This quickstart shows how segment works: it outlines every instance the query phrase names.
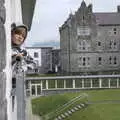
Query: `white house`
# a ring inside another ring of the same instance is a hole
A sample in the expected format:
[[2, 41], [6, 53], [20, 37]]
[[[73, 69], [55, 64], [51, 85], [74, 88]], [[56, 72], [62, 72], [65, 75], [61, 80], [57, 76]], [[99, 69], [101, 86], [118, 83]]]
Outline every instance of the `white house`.
[[30, 56], [34, 59], [35, 63], [37, 63], [36, 72], [43, 73], [47, 73], [48, 71], [52, 71], [52, 49], [54, 48], [50, 47], [26, 47], [26, 49]]
[[11, 78], [12, 74], [11, 67], [11, 23], [16, 22], [23, 23], [27, 25], [29, 30], [31, 29], [31, 25], [34, 12], [34, 11], [36, 0], [0, 0], [0, 85], [3, 87], [0, 87], [0, 103], [1, 101], [0, 108], [0, 120], [24, 120], [25, 116], [22, 116], [18, 118], [17, 113], [17, 101], [15, 101], [14, 111], [11, 109], [13, 108], [12, 103], [13, 102], [11, 96], [12, 82]]

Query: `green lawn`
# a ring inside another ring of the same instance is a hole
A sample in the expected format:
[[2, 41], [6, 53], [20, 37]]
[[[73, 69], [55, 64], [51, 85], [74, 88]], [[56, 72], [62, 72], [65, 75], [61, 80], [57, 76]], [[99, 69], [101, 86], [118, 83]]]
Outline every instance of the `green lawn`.
[[[107, 99], [109, 101], [120, 100], [120, 89], [107, 89], [105, 90], [94, 90], [82, 91], [78, 93], [68, 93], [60, 95], [49, 96], [45, 97], [41, 97], [37, 99], [32, 100], [32, 104], [34, 113], [40, 115], [44, 115], [50, 112], [55, 110], [58, 107], [64, 104], [72, 98], [77, 96], [82, 93], [87, 93], [88, 95], [88, 100], [93, 102], [94, 103], [95, 101], [95, 104], [92, 104], [88, 105], [88, 107], [77, 112], [73, 114], [65, 120], [120, 120], [120, 102], [115, 104], [111, 103], [110, 102], [106, 103]], [[104, 102], [105, 100], [105, 104]], [[99, 103], [96, 103], [97, 102]]]
[[34, 114], [43, 115], [44, 115], [56, 109], [67, 102], [71, 99], [79, 95], [81, 93], [64, 93], [66, 94], [61, 94], [49, 96], [37, 98], [32, 100], [32, 109]]
[[92, 104], [94, 105], [90, 105], [86, 108], [75, 113], [71, 116], [64, 120], [120, 120], [120, 104]]

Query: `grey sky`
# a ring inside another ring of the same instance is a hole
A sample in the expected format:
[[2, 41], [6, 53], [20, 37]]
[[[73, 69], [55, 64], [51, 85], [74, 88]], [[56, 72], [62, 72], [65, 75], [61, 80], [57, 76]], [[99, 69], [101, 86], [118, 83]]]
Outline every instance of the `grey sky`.
[[[68, 17], [70, 12], [74, 13], [80, 7], [82, 0], [35, 0], [37, 1], [36, 5], [35, 12], [32, 25], [31, 30], [28, 35], [28, 40], [27, 38], [26, 45], [28, 46], [32, 45], [35, 42], [40, 42], [55, 41], [59, 41], [59, 28], [64, 22]], [[93, 5], [93, 11], [96, 12], [113, 12], [117, 11], [117, 5], [120, 5], [120, 0], [84, 0], [88, 6], [89, 3], [92, 3]]]

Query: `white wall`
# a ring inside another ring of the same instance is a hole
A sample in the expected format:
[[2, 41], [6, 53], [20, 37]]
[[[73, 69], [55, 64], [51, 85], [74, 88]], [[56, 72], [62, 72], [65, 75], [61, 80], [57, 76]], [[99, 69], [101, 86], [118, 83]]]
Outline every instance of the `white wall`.
[[14, 111], [16, 112], [12, 112], [12, 108], [11, 93], [12, 83], [11, 85], [12, 81], [12, 77], [11, 64], [11, 23], [16, 22], [22, 23], [21, 7], [21, 0], [5, 0], [6, 16], [5, 29], [6, 27], [6, 67], [4, 71], [5, 71], [6, 75], [6, 92], [7, 106], [7, 110], [8, 120], [17, 120], [17, 110]]
[[22, 18], [21, 5], [21, 0], [10, 0], [11, 7], [11, 11], [12, 15], [11, 18], [11, 23], [15, 22], [20, 23], [22, 23]]

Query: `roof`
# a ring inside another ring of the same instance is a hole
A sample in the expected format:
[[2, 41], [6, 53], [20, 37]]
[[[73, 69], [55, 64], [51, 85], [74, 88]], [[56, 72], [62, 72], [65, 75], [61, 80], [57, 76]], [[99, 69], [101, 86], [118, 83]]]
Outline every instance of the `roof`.
[[120, 25], [120, 13], [114, 12], [110, 13], [92, 13], [95, 15], [97, 24], [102, 25]]
[[32, 29], [31, 28], [32, 21], [35, 7], [36, 0], [21, 0], [22, 11], [22, 15], [23, 23], [28, 26], [28, 30]]

